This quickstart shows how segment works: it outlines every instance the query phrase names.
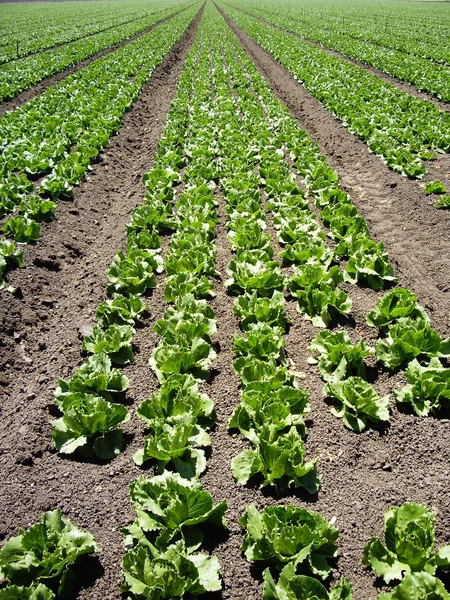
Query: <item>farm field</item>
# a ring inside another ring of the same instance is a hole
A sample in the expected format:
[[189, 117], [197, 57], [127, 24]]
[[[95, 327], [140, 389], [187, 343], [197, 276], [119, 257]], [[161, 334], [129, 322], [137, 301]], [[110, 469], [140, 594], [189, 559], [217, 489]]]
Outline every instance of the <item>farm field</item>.
[[83, 0], [76, 2], [0, 3], [0, 395], [0, 600], [159, 598], [365, 600], [450, 599], [450, 54], [450, 3], [383, 0], [291, 1]]

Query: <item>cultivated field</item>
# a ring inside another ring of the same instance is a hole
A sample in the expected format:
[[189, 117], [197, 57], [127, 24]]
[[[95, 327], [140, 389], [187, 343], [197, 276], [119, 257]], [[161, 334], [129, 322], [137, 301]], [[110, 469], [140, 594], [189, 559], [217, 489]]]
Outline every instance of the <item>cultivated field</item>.
[[100, 0], [0, 4], [0, 417], [0, 600], [191, 598], [270, 600], [450, 600], [450, 2], [266, 0]]

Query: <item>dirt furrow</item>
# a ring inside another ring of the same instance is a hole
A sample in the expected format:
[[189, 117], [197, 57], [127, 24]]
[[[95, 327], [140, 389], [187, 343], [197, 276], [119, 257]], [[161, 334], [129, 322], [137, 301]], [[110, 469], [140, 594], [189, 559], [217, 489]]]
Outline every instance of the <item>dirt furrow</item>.
[[[39, 519], [42, 511], [58, 506], [78, 525], [91, 531], [97, 539], [100, 547], [99, 561], [91, 558], [78, 579], [84, 586], [77, 597], [92, 600], [119, 599], [120, 569], [123, 541], [118, 528], [132, 519], [132, 509], [128, 497], [128, 484], [141, 471], [132, 463], [132, 454], [142, 444], [141, 425], [138, 419], [132, 419], [126, 426], [128, 444], [123, 453], [109, 465], [64, 459], [55, 453], [51, 441], [51, 425], [54, 388], [58, 377], [69, 377], [81, 360], [81, 331], [92, 323], [96, 308], [104, 296], [106, 280], [105, 271], [117, 249], [124, 245], [126, 224], [133, 209], [143, 201], [142, 174], [149, 170], [184, 61], [196, 35], [200, 13], [172, 51], [156, 69], [130, 112], [125, 115], [122, 126], [103, 155], [103, 161], [94, 165], [91, 176], [76, 189], [73, 202], [60, 204], [58, 220], [46, 226], [37, 246], [27, 248], [24, 265], [9, 275], [9, 284], [16, 289], [15, 294], [4, 290], [0, 296], [0, 349], [1, 418], [0, 471], [3, 475], [0, 490], [0, 540], [15, 534], [20, 526], [27, 526]], [[134, 341], [138, 351], [133, 365], [124, 370], [131, 378], [128, 400], [142, 399], [154, 390], [156, 380], [146, 365], [151, 348], [154, 344], [153, 332], [138, 330]], [[162, 305], [162, 281], [149, 299], [150, 311], [149, 324], [159, 317]]]
[[[434, 209], [432, 201], [424, 195], [421, 182], [407, 179], [387, 168], [379, 158], [369, 152], [366, 144], [351, 134], [274, 59], [249, 36], [228, 19], [231, 26], [247, 53], [276, 94], [328, 158], [331, 165], [339, 174], [342, 188], [350, 193], [361, 214], [366, 220], [375, 241], [384, 241], [396, 271], [405, 285], [415, 292], [430, 311], [435, 324], [444, 335], [449, 326], [448, 319], [450, 308], [450, 259], [448, 255], [448, 234], [450, 223], [450, 213]], [[435, 161], [436, 168], [441, 165], [440, 174], [444, 177], [447, 155]]]
[[0, 102], [0, 117], [9, 111], [17, 109], [26, 102], [45, 92], [50, 87], [58, 83], [70, 75], [79, 71], [101, 57], [111, 53], [125, 46], [131, 42], [145, 35], [161, 24], [170, 19], [189, 7], [185, 8], [155, 23], [151, 26], [143, 31], [130, 37], [122, 42], [118, 43], [96, 53], [73, 66], [48, 78], [42, 80], [33, 86], [21, 92], [14, 98]]

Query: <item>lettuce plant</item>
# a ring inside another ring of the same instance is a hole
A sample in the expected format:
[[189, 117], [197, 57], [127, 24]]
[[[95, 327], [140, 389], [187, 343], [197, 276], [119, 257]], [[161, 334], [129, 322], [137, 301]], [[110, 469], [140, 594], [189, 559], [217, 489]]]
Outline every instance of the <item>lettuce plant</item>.
[[307, 319], [311, 320], [316, 327], [327, 327], [335, 320], [339, 314], [346, 314], [350, 312], [352, 304], [346, 293], [337, 286], [344, 279], [337, 266], [331, 267], [328, 271], [324, 265], [316, 264], [307, 264], [302, 266], [296, 267], [295, 271], [288, 284], [290, 292], [297, 300], [297, 309]]
[[438, 358], [431, 358], [430, 362], [428, 366], [423, 366], [415, 359], [409, 363], [405, 373], [408, 383], [400, 391], [394, 392], [398, 403], [409, 403], [417, 415], [422, 416], [426, 416], [430, 414], [438, 414], [443, 409], [450, 407], [450, 369], [443, 366]]
[[14, 243], [8, 240], [0, 239], [0, 290], [4, 287], [6, 282], [3, 277], [4, 274], [7, 269], [13, 266], [21, 266], [23, 258], [23, 254], [22, 250], [17, 249]]
[[443, 547], [438, 552], [434, 552], [435, 539], [434, 532], [434, 522], [435, 514], [424, 505], [412, 503], [406, 503], [399, 507], [391, 507], [384, 513], [385, 533], [384, 537], [385, 546], [379, 538], [372, 538], [365, 547], [363, 559], [364, 564], [373, 568], [377, 575], [383, 578], [385, 582], [389, 583], [393, 580], [401, 580], [405, 575], [423, 572], [434, 575], [438, 567], [445, 569], [450, 568], [450, 546]]
[[331, 412], [336, 416], [342, 418], [345, 426], [350, 429], [356, 432], [361, 432], [367, 427], [368, 421], [375, 423], [382, 421], [389, 421], [389, 397], [387, 396], [380, 398], [372, 386], [360, 377], [350, 377], [342, 381], [331, 381], [324, 387], [324, 394], [334, 400], [338, 406], [332, 408]]
[[132, 345], [132, 339], [135, 332], [133, 328], [128, 325], [111, 325], [105, 331], [98, 326], [95, 326], [91, 336], [85, 336], [83, 341], [82, 348], [85, 351], [97, 354], [100, 353], [108, 355], [113, 363], [123, 365], [131, 362], [133, 358]]
[[282, 290], [284, 286], [284, 276], [281, 271], [277, 262], [271, 260], [267, 252], [260, 250], [251, 250], [249, 251], [239, 251], [234, 259], [231, 260], [227, 268], [227, 272], [230, 277], [226, 280], [225, 285], [230, 293], [240, 294], [244, 292], [250, 293], [255, 292], [261, 297], [271, 297], [275, 290]]
[[271, 564], [280, 568], [290, 563], [295, 571], [321, 578], [326, 579], [332, 570], [328, 561], [336, 557], [338, 552], [338, 548], [335, 543], [339, 536], [339, 531], [318, 513], [300, 508], [294, 505], [284, 506], [265, 506], [260, 514], [254, 505], [247, 505], [245, 514], [238, 522], [246, 528], [242, 549], [248, 561], [262, 561], [267, 564]]
[[304, 415], [311, 409], [306, 389], [287, 385], [283, 385], [274, 391], [268, 383], [257, 382], [249, 386], [242, 392], [239, 405], [235, 410], [228, 425], [230, 429], [238, 428], [243, 436], [250, 440], [253, 444], [257, 444], [259, 439], [259, 433], [265, 426], [269, 428], [273, 437], [274, 432], [282, 431], [294, 425], [304, 436]]
[[307, 263], [310, 264], [318, 263], [328, 267], [334, 259], [334, 253], [320, 238], [316, 238], [308, 234], [304, 234], [297, 239], [293, 244], [287, 244], [284, 249], [280, 253], [284, 264], [289, 265], [294, 264], [298, 265]]
[[429, 322], [423, 319], [416, 319], [408, 317], [400, 319], [395, 323], [389, 327], [386, 339], [379, 339], [376, 344], [375, 351], [377, 360], [381, 362], [384, 366], [392, 370], [405, 365], [415, 358], [421, 361], [428, 361], [433, 357], [446, 357], [450, 356], [450, 338], [442, 340], [439, 334], [430, 326]]
[[180, 333], [177, 338], [175, 343], [166, 342], [163, 340], [154, 350], [149, 361], [150, 365], [156, 373], [159, 380], [162, 381], [169, 375], [175, 373], [191, 373], [200, 378], [208, 377], [208, 368], [215, 358], [216, 354], [211, 344], [203, 339], [196, 337], [192, 339], [185, 333]]
[[111, 403], [99, 396], [88, 394], [71, 393], [63, 398], [58, 405], [64, 416], [53, 421], [53, 441], [59, 453], [66, 454], [71, 454], [78, 450], [87, 455], [94, 453], [101, 458], [108, 460], [113, 458], [120, 453], [123, 443], [123, 433], [115, 427], [130, 420], [130, 415], [124, 405]]
[[322, 378], [326, 381], [339, 381], [352, 375], [356, 375], [365, 378], [365, 366], [363, 360], [373, 353], [373, 349], [367, 346], [363, 339], [357, 345], [353, 345], [350, 338], [346, 332], [340, 331], [334, 332], [324, 331], [317, 334], [308, 348], [314, 356], [308, 359], [309, 364], [318, 364], [318, 368]]
[[344, 280], [354, 284], [361, 283], [367, 284], [370, 288], [377, 290], [381, 289], [386, 283], [395, 283], [398, 279], [394, 276], [392, 266], [389, 261], [388, 255], [385, 251], [383, 242], [377, 243], [367, 238], [362, 238], [354, 243], [347, 267], [344, 273]]
[[175, 302], [180, 298], [188, 294], [192, 294], [196, 298], [211, 298], [215, 296], [215, 294], [212, 290], [213, 285], [211, 281], [209, 281], [205, 275], [198, 275], [191, 273], [179, 273], [179, 274], [168, 277], [164, 291], [164, 298], [166, 302]]
[[[10, 538], [0, 549], [0, 579], [6, 580], [7, 584], [6, 590], [12, 590], [8, 594], [3, 590], [3, 598], [29, 598], [33, 600], [46, 600], [55, 597], [47, 592], [45, 586], [56, 589], [60, 593], [69, 591], [65, 585], [70, 581], [70, 570], [73, 565], [81, 556], [96, 552], [97, 545], [92, 535], [77, 528], [57, 510], [45, 512], [40, 521], [27, 530], [20, 529], [18, 536]], [[32, 590], [19, 590], [15, 586], [29, 586], [33, 586]]]
[[120, 370], [111, 368], [111, 359], [105, 354], [99, 353], [88, 357], [84, 363], [80, 366], [69, 381], [59, 378], [55, 396], [56, 402], [60, 406], [64, 398], [72, 394], [90, 394], [99, 395], [110, 401], [112, 400], [114, 395], [119, 394], [127, 390], [129, 381], [127, 377], [123, 375]]
[[40, 225], [26, 214], [9, 218], [0, 229], [6, 233], [6, 235], [12, 236], [17, 243], [28, 243], [37, 240], [40, 236]]
[[283, 336], [284, 330], [278, 327], [273, 327], [265, 323], [250, 324], [247, 330], [247, 336], [243, 337], [235, 335], [233, 341], [233, 351], [237, 356], [246, 357], [254, 357], [259, 360], [272, 359], [282, 364], [286, 363], [284, 351], [285, 342]]
[[177, 301], [177, 307], [170, 307], [165, 311], [163, 319], [158, 320], [154, 328], [157, 333], [164, 338], [165, 343], [177, 344], [179, 336], [184, 335], [189, 339], [201, 338], [210, 342], [210, 337], [216, 332], [216, 320], [214, 316], [214, 312], [205, 300], [198, 300], [191, 294], [187, 294]]
[[156, 254], [141, 250], [135, 250], [127, 255], [121, 251], [117, 252], [112, 263], [108, 268], [106, 272], [109, 281], [111, 282], [108, 288], [108, 293], [139, 294], [143, 293], [148, 289], [156, 288], [156, 280], [155, 271], [161, 271], [161, 258]]
[[441, 181], [437, 180], [437, 181], [425, 183], [425, 193], [426, 195], [435, 194], [444, 194], [447, 190], [445, 186], [443, 185]]
[[279, 327], [284, 329], [287, 321], [286, 317], [284, 313], [285, 301], [284, 297], [281, 291], [274, 291], [271, 297], [258, 297], [257, 292], [243, 294], [237, 297], [234, 302], [234, 314], [241, 318], [241, 326], [244, 331], [248, 330], [251, 324], [261, 322], [272, 326]]
[[202, 595], [211, 592], [219, 591], [222, 586], [220, 579], [220, 565], [218, 559], [203, 553], [190, 554], [182, 539], [160, 551], [151, 544], [138, 544], [133, 548], [127, 551], [123, 559], [123, 578], [121, 591], [139, 598], [152, 598], [160, 600]]
[[168, 275], [176, 275], [182, 273], [189, 273], [200, 276], [205, 275], [217, 276], [219, 275], [215, 268], [215, 263], [216, 253], [215, 246], [211, 244], [205, 245], [202, 247], [195, 247], [181, 251], [171, 251], [166, 258], [166, 270]]
[[366, 317], [366, 321], [369, 326], [383, 328], [398, 321], [399, 319], [407, 317], [428, 321], [428, 317], [423, 308], [418, 305], [416, 296], [406, 289], [402, 288], [395, 288], [382, 296], [375, 306], [373, 310], [368, 313]]
[[138, 540], [148, 540], [161, 550], [178, 539], [183, 539], [190, 552], [199, 548], [203, 540], [203, 524], [226, 527], [225, 513], [228, 505], [224, 499], [220, 504], [214, 505], [211, 495], [195, 480], [183, 479], [179, 474], [166, 471], [161, 475], [148, 479], [142, 476], [138, 477], [130, 486], [130, 497], [136, 511], [136, 520], [130, 525], [121, 530], [125, 537], [125, 545], [130, 548]]
[[32, 196], [23, 200], [18, 207], [18, 212], [25, 214], [32, 219], [36, 221], [48, 221], [54, 219], [57, 206], [53, 201], [47, 199], [43, 199], [38, 196]]
[[350, 582], [343, 577], [329, 593], [325, 587], [321, 582], [312, 577], [304, 575], [297, 575], [293, 563], [289, 563], [282, 569], [277, 583], [275, 583], [269, 568], [264, 571], [264, 583], [263, 600], [352, 600], [352, 586]]
[[234, 477], [238, 483], [245, 485], [249, 479], [259, 474], [262, 478], [261, 487], [271, 485], [276, 488], [287, 489], [292, 486], [305, 488], [311, 495], [317, 493], [319, 482], [316, 471], [316, 461], [305, 462], [305, 452], [302, 438], [296, 427], [292, 427], [285, 433], [278, 432], [268, 425], [264, 425], [257, 433], [257, 440], [254, 448], [245, 450], [237, 456], [232, 459], [231, 467]]
[[151, 425], [151, 432], [145, 437], [143, 449], [137, 451], [132, 459], [139, 466], [152, 459], [157, 462], [158, 473], [162, 473], [170, 465], [184, 477], [188, 479], [199, 477], [206, 468], [206, 461], [205, 452], [200, 448], [211, 446], [210, 437], [204, 428], [200, 427], [194, 419], [185, 414], [180, 417], [177, 421], [170, 424], [159, 421], [153, 421]]
[[127, 296], [119, 294], [113, 294], [112, 298], [107, 300], [99, 305], [96, 314], [98, 324], [105, 329], [112, 325], [128, 325], [133, 326], [139, 319], [147, 309], [147, 307], [143, 300], [138, 296], [131, 294]]
[[450, 595], [446, 590], [444, 585], [440, 580], [426, 572], [419, 572], [417, 573], [411, 573], [406, 575], [400, 584], [396, 587], [392, 593], [383, 593], [378, 596], [377, 600], [450, 600]]
[[450, 195], [443, 195], [439, 197], [439, 200], [433, 205], [437, 208], [450, 208]]
[[177, 419], [182, 415], [187, 414], [194, 417], [202, 422], [207, 423], [213, 420], [214, 414], [214, 402], [205, 394], [199, 392], [198, 383], [192, 375], [186, 374], [171, 374], [162, 383], [157, 393], [153, 394], [151, 398], [143, 400], [137, 409], [137, 413], [139, 417], [150, 423], [156, 420], [162, 420], [170, 423], [172, 419]]

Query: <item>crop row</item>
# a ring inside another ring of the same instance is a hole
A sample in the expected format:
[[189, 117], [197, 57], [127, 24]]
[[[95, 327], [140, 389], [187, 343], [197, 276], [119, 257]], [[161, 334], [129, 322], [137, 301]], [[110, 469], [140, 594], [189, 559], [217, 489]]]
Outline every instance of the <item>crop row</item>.
[[[414, 15], [414, 7], [405, 6], [402, 14], [397, 8], [385, 6], [381, 12], [375, 7], [366, 6], [364, 11], [354, 5], [346, 4], [344, 12], [331, 6], [315, 7], [309, 12], [308, 19], [321, 22], [323, 26], [332, 30], [340, 30], [347, 35], [359, 40], [377, 45], [388, 50], [391, 49], [443, 64], [450, 65], [450, 55], [447, 42], [448, 34], [448, 16], [445, 12], [445, 7], [438, 6], [434, 15], [428, 6], [425, 13]], [[335, 12], [333, 17], [329, 9]]]
[[[35, 13], [34, 7], [27, 7], [26, 12], [22, 15], [22, 6], [2, 6], [0, 31], [2, 36], [0, 47], [0, 65], [25, 56], [90, 36], [144, 17], [148, 16], [149, 8], [141, 2], [119, 4], [112, 6], [107, 3], [98, 3], [94, 5], [64, 5], [56, 7], [45, 7], [39, 6]], [[151, 13], [165, 8], [166, 0], [160, 1], [153, 0]]]
[[0, 101], [16, 97], [19, 93], [40, 81], [66, 69], [97, 53], [98, 52], [125, 40], [145, 30], [159, 21], [185, 8], [187, 4], [180, 4], [175, 7], [153, 11], [141, 18], [106, 30], [99, 33], [58, 47], [48, 51], [32, 55], [17, 61], [11, 62], [0, 67]]
[[[36, 240], [40, 234], [39, 222], [53, 218], [56, 206], [53, 201], [61, 196], [72, 197], [72, 187], [80, 182], [90, 168], [90, 164], [98, 158], [100, 151], [108, 145], [110, 137], [120, 128], [123, 115], [133, 104], [155, 68], [183, 34], [199, 9], [193, 5], [147, 34], [113, 53], [96, 60], [92, 64], [47, 90], [44, 94], [28, 102], [18, 109], [5, 115], [0, 121], [0, 171], [2, 178], [0, 189], [0, 217], [12, 213], [19, 213], [6, 220], [1, 228], [6, 236], [21, 244]], [[6, 253], [2, 242], [0, 258], [0, 286], [4, 284], [2, 262], [11, 265], [14, 247], [9, 244]]]
[[[351, 311], [351, 301], [337, 285], [343, 280], [377, 290], [397, 282], [382, 242], [375, 243], [371, 238], [366, 224], [348, 195], [340, 190], [337, 175], [328, 165], [325, 158], [275, 97], [266, 82], [237, 45], [236, 49], [265, 111], [265, 118], [256, 122], [255, 131], [261, 132], [270, 125], [282, 141], [316, 207], [321, 209], [320, 218], [334, 244], [333, 252], [325, 242], [325, 237], [297, 186], [289, 181], [290, 173], [280, 155], [278, 165], [262, 172], [274, 225], [284, 249], [280, 254], [285, 264], [297, 266], [288, 284], [291, 293], [297, 300], [298, 310], [316, 326], [327, 327], [335, 323], [339, 315]], [[439, 359], [448, 356], [449, 340], [443, 340], [431, 326], [427, 314], [418, 306], [416, 297], [406, 289], [395, 288], [384, 295], [367, 317], [368, 325], [379, 328], [379, 339], [374, 352], [362, 339], [354, 347], [346, 333], [325, 331], [317, 335], [310, 346], [322, 376], [328, 383], [324, 393], [334, 398], [340, 407], [335, 413], [343, 418], [348, 427], [357, 431], [366, 426], [367, 420], [388, 420], [388, 398], [380, 399], [361, 375], [365, 375], [363, 360], [374, 353], [379, 365], [391, 370], [406, 368], [408, 386], [395, 394], [399, 402], [410, 402], [417, 415], [440, 414], [448, 405], [450, 370], [442, 365]], [[296, 195], [295, 207], [286, 206], [276, 198], [283, 186]], [[338, 265], [343, 259], [348, 262], [342, 275]], [[245, 108], [245, 113], [251, 113], [251, 96]]]
[[433, 158], [436, 152], [448, 153], [450, 149], [450, 115], [440, 111], [431, 103], [409, 95], [366, 71], [286, 33], [270, 27], [266, 24], [226, 5], [226, 10], [238, 25], [275, 57], [292, 75], [300, 83], [354, 134], [363, 140], [372, 152], [380, 156], [390, 168], [411, 178], [422, 178], [427, 169], [422, 161]]
[[254, 16], [260, 17], [272, 24], [297, 35], [301, 38], [318, 43], [322, 46], [339, 52], [351, 58], [377, 68], [399, 79], [416, 85], [420, 90], [429, 92], [444, 102], [450, 101], [450, 79], [447, 66], [433, 63], [420, 57], [358, 40], [337, 29], [322, 28], [320, 20], [306, 22], [299, 20], [297, 11], [288, 12], [284, 9], [271, 7], [267, 10], [262, 10], [260, 5], [242, 5], [238, 6]]

